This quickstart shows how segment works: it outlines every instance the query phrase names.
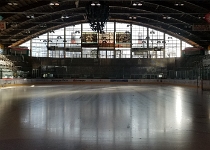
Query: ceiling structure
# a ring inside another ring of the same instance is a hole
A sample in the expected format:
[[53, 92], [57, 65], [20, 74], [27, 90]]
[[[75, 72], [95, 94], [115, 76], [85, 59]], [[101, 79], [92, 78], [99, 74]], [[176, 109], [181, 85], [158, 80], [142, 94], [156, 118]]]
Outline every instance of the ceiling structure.
[[[210, 0], [146, 0], [142, 1], [134, 0], [107, 0], [106, 2], [109, 6], [110, 10], [109, 15], [109, 21], [114, 21], [130, 23], [146, 26], [170, 34], [195, 46], [200, 46], [207, 48], [210, 43], [210, 29], [203, 28], [198, 30], [193, 27], [198, 26], [204, 26], [208, 28], [209, 25], [205, 17], [210, 11]], [[71, 25], [87, 22], [85, 9], [90, 1], [86, 0], [15, 0], [0, 0], [0, 16], [2, 16], [2, 23], [5, 23], [6, 28], [0, 30], [0, 44], [7, 46], [17, 46], [26, 41], [52, 30]], [[136, 3], [136, 5], [132, 4]]]

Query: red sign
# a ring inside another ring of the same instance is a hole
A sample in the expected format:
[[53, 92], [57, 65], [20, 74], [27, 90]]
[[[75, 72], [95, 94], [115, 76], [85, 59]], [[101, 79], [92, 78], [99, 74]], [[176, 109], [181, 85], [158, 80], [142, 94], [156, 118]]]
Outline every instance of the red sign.
[[0, 22], [0, 30], [6, 29], [6, 23], [1, 21]]
[[192, 28], [193, 31], [210, 31], [210, 25], [206, 24], [208, 25], [193, 25]]
[[210, 22], [210, 13], [209, 13], [205, 15], [205, 19], [209, 24]]

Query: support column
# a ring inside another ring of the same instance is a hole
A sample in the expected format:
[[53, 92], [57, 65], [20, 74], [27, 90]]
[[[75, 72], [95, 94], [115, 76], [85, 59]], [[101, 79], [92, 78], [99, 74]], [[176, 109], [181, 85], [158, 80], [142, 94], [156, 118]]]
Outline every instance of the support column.
[[31, 38], [30, 43], [29, 54], [30, 52], [29, 56], [32, 57], [32, 39]]
[[[146, 42], [147, 45], [147, 48], [149, 48], [149, 28], [147, 26], [147, 33], [146, 40], [147, 44]], [[151, 57], [150, 50], [148, 51], [149, 53], [148, 54], [150, 59]]]
[[63, 54], [64, 56], [62, 57], [66, 58], [66, 27], [64, 27], [64, 42], [63, 40], [64, 44]]
[[130, 23], [130, 58], [132, 58], [132, 23]]
[[99, 32], [97, 32], [97, 57], [96, 57], [98, 60], [99, 56]]
[[0, 68], [0, 79], [2, 79], [3, 73], [2, 68]]
[[164, 42], [163, 45], [164, 49], [163, 50], [163, 58], [165, 58], [165, 44], [166, 44], [165, 40], [166, 42], [165, 38], [165, 34], [164, 32], [164, 36], [163, 39], [164, 37], [163, 42]]
[[[180, 40], [180, 50], [179, 48], [180, 52], [180, 57], [182, 54], [182, 40]], [[177, 55], [177, 57], [178, 57], [178, 56]]]
[[[82, 43], [82, 38], [83, 28], [83, 24], [81, 22], [81, 27], [80, 38], [81, 36], [80, 41], [81, 39], [80, 43], [81, 47], [80, 45], [81, 53], [81, 58], [83, 58], [83, 54]], [[86, 57], [87, 59], [87, 55], [86, 53]], [[89, 53], [89, 55], [90, 55], [90, 54]]]
[[[45, 46], [49, 47], [49, 31], [47, 34], [47, 45]], [[49, 57], [49, 51], [47, 47], [47, 57]]]
[[[116, 49], [115, 48], [116, 44], [115, 40], [116, 32], [116, 22], [114, 22], [114, 35], [113, 39], [114, 47], [114, 58], [116, 58]], [[121, 54], [120, 53], [120, 55], [121, 55]]]

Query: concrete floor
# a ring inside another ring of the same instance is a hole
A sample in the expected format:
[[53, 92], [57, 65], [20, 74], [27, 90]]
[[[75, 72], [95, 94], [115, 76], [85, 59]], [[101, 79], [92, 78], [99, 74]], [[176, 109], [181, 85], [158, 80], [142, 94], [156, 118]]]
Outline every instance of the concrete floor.
[[23, 87], [1, 88], [0, 91], [0, 150], [45, 150], [49, 149], [68, 150], [147, 150], [210, 150], [210, 93], [200, 91], [195, 88], [172, 86], [144, 85], [111, 85], [107, 84], [81, 85], [54, 85]]

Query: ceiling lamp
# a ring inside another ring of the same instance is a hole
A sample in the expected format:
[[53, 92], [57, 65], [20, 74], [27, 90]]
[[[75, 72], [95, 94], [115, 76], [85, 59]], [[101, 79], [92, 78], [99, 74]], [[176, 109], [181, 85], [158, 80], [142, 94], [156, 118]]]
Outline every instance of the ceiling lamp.
[[44, 28], [48, 27], [47, 26], [47, 24], [45, 23], [41, 24], [40, 23], [39, 27]]
[[36, 17], [32, 14], [30, 15], [26, 15], [26, 18], [31, 19], [35, 18]]
[[19, 4], [16, 2], [8, 2], [8, 5], [12, 5], [15, 6]]
[[66, 19], [70, 17], [66, 15], [62, 15], [61, 17], [62, 19]]
[[171, 19], [171, 17], [169, 16], [163, 16], [163, 19]]
[[205, 19], [205, 16], [198, 16], [198, 19]]
[[102, 1], [102, 2], [98, 3], [100, 2], [92, 2], [88, 4], [90, 5], [87, 5], [86, 9], [86, 13], [87, 19], [90, 24], [90, 28], [94, 31], [96, 31], [102, 33], [105, 26], [105, 24], [108, 20], [109, 14], [109, 6], [105, 4], [106, 3]]
[[141, 6], [144, 5], [140, 2], [135, 2], [134, 1], [133, 6]]
[[57, 2], [52, 2], [48, 5], [55, 6], [59, 6], [59, 3]]
[[93, 2], [92, 1], [91, 6], [99, 6], [102, 5], [98, 2]]
[[13, 27], [17, 27], [19, 25], [17, 23], [13, 23], [9, 26]]
[[134, 20], [138, 18], [135, 16], [130, 16], [129, 19], [134, 19]]
[[25, 30], [24, 32], [27, 34], [31, 33], [30, 32], [30, 30]]
[[152, 30], [151, 32], [150, 30], [150, 34], [154, 34], [156, 33]]
[[178, 6], [184, 6], [184, 3], [176, 3], [173, 5]]

